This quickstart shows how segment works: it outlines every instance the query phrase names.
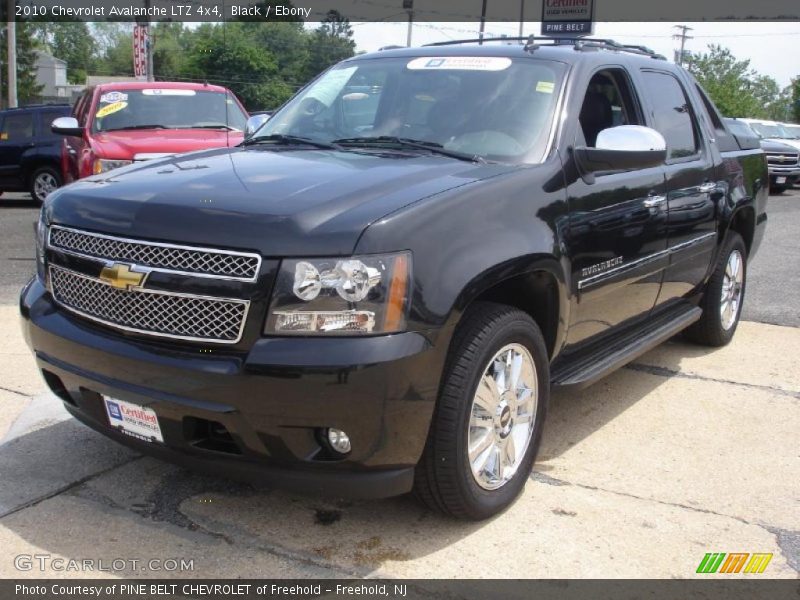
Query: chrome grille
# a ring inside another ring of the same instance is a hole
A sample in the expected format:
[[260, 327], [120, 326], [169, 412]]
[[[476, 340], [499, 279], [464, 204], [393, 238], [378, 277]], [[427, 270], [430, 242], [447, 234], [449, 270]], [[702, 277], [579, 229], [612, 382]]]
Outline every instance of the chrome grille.
[[767, 159], [768, 163], [778, 166], [797, 166], [798, 162], [798, 153], [767, 153]]
[[110, 326], [138, 333], [197, 341], [224, 343], [235, 343], [240, 340], [250, 303], [244, 300], [214, 298], [151, 290], [138, 289], [127, 291], [114, 288], [101, 281], [51, 264], [49, 269], [51, 286], [54, 298], [62, 306], [80, 315]]
[[53, 225], [50, 230], [49, 243], [51, 247], [79, 255], [111, 261], [121, 261], [149, 267], [153, 269], [198, 276], [255, 281], [260, 267], [261, 259], [257, 254], [252, 254], [141, 241], [85, 232]]

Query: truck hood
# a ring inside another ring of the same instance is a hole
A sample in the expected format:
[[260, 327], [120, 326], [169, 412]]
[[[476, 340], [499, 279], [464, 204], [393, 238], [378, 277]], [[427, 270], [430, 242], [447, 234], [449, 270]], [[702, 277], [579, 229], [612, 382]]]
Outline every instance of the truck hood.
[[53, 192], [47, 199], [46, 212], [49, 222], [120, 236], [204, 246], [257, 251], [266, 256], [346, 255], [352, 253], [362, 232], [372, 222], [418, 200], [452, 189], [502, 174], [519, 167], [509, 165], [473, 163], [432, 155], [294, 149], [256, 147], [213, 150], [135, 164], [103, 175], [84, 179]]
[[174, 154], [236, 145], [243, 140], [243, 132], [200, 129], [172, 130], [137, 130], [110, 132], [104, 133], [100, 132], [92, 134], [92, 149], [99, 158], [126, 160], [134, 160], [138, 154]]
[[[796, 139], [774, 138], [767, 138], [762, 141], [762, 148], [767, 149], [763, 147], [763, 142], [768, 142], [774, 145], [780, 144], [778, 145], [788, 146], [794, 149], [795, 151], [800, 150], [800, 140]], [[780, 149], [780, 148], [776, 151], [786, 151], [786, 148]]]

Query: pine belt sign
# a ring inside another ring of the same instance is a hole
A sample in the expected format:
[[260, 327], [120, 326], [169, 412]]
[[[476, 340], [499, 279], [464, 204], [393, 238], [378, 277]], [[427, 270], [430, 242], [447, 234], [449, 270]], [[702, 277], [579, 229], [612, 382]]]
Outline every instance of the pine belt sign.
[[543, 0], [542, 7], [542, 20], [541, 31], [542, 35], [555, 36], [584, 36], [593, 34], [593, 10], [594, 0]]

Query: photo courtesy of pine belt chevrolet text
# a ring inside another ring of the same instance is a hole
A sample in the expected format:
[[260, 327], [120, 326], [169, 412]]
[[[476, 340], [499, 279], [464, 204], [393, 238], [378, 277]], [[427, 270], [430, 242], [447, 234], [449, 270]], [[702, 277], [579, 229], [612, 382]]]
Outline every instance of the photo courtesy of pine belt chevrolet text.
[[[37, 228], [37, 274], [24, 288], [19, 301], [24, 333], [47, 385], [75, 418], [123, 444], [196, 470], [327, 497], [379, 498], [413, 492], [430, 508], [461, 519], [486, 519], [513, 503], [531, 474], [552, 389], [586, 387], [678, 333], [704, 346], [723, 346], [735, 335], [746, 292], [748, 265], [763, 239], [770, 174], [759, 140], [733, 132], [693, 76], [646, 49], [597, 40], [530, 40], [521, 43], [445, 44], [388, 50], [353, 57], [325, 71], [272, 115], [251, 116], [242, 142], [91, 172], [46, 197]], [[70, 121], [68, 135], [83, 136], [80, 123]]]

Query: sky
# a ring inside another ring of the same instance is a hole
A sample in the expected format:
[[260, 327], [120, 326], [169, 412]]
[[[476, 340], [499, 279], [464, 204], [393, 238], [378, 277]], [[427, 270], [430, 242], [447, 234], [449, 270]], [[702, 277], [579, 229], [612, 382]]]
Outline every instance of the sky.
[[[738, 60], [751, 60], [750, 67], [762, 74], [772, 76], [782, 88], [788, 85], [792, 78], [800, 75], [800, 22], [703, 22], [686, 24], [694, 28], [688, 34], [694, 37], [686, 42], [686, 51], [704, 52], [709, 44], [719, 44], [728, 48]], [[596, 23], [594, 37], [609, 38], [622, 43], [647, 46], [671, 60], [680, 43], [672, 38], [677, 23], [660, 22], [632, 23], [615, 22], [611, 23]], [[353, 22], [352, 26], [358, 50], [370, 52], [388, 45], [405, 45], [408, 25], [404, 22]], [[477, 37], [479, 24], [458, 22], [436, 23], [414, 23], [412, 31], [412, 46], [433, 42]], [[519, 23], [486, 22], [486, 36], [519, 36]], [[536, 22], [524, 23], [523, 35], [540, 33], [540, 24]]]

